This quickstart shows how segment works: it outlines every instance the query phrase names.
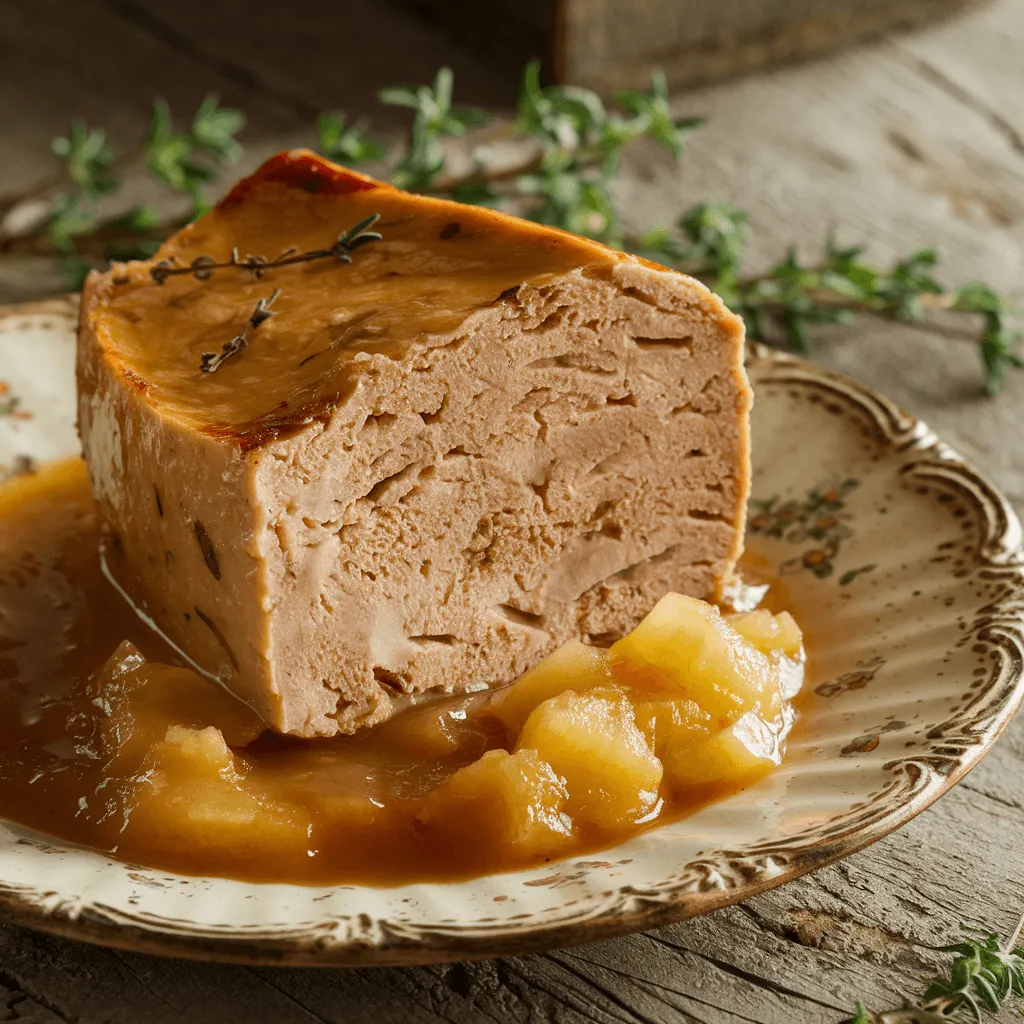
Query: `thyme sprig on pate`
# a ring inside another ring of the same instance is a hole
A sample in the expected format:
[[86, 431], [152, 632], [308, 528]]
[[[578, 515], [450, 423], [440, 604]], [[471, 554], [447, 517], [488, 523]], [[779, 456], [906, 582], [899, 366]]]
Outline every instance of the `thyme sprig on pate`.
[[[523, 72], [515, 120], [509, 125], [494, 124], [483, 110], [453, 105], [454, 85], [451, 70], [442, 67], [431, 85], [389, 87], [379, 93], [380, 102], [412, 110], [409, 138], [394, 157], [390, 146], [370, 136], [366, 124], [329, 111], [316, 119], [317, 147], [323, 154], [344, 164], [380, 163], [378, 174], [408, 189], [498, 208], [635, 252], [702, 278], [745, 318], [752, 336], [807, 350], [812, 330], [868, 314], [915, 322], [940, 311], [952, 315], [977, 342], [987, 393], [998, 393], [1010, 368], [1021, 368], [1019, 310], [1008, 297], [981, 281], [950, 288], [937, 278], [938, 253], [932, 248], [917, 249], [885, 270], [862, 260], [862, 246], [840, 246], [830, 237], [821, 261], [805, 265], [794, 249], [766, 272], [745, 277], [740, 270], [747, 229], [747, 214], [723, 202], [700, 202], [684, 212], [673, 227], [658, 227], [636, 236], [623, 232], [611, 188], [625, 147], [644, 139], [664, 147], [678, 161], [702, 119], [672, 117], [665, 76], [655, 72], [650, 89], [619, 93], [611, 110], [596, 93], [574, 86], [541, 86], [538, 62], [530, 62]], [[51, 146], [63, 165], [63, 176], [0, 203], [0, 216], [49, 194], [45, 218], [15, 233], [0, 233], [0, 253], [48, 252], [61, 256], [70, 286], [79, 287], [89, 269], [106, 261], [150, 257], [162, 239], [207, 208], [206, 190], [222, 169], [242, 153], [236, 136], [246, 122], [243, 113], [222, 107], [212, 94], [200, 105], [187, 129], [177, 131], [167, 103], [158, 99], [141, 153], [117, 160], [101, 130], [78, 121]], [[162, 221], [151, 207], [136, 206], [115, 217], [102, 217], [99, 206], [117, 192], [125, 166], [141, 159], [155, 179], [189, 199], [188, 216]], [[469, 168], [452, 172], [446, 142], [475, 129], [491, 139], [497, 132], [520, 139], [523, 158], [510, 166], [495, 166], [480, 147], [469, 147]], [[263, 262], [234, 254], [226, 264], [259, 273], [295, 254]], [[157, 277], [221, 268], [212, 262], [208, 266], [162, 268]]]
[[354, 251], [372, 242], [381, 240], [381, 234], [370, 229], [380, 218], [380, 214], [373, 213], [340, 234], [334, 243], [327, 247], [305, 251], [289, 248], [273, 259], [269, 259], [261, 255], [247, 255], [241, 258], [237, 248], [233, 249], [230, 258], [224, 261], [217, 261], [210, 256], [202, 255], [196, 257], [186, 265], [178, 265], [173, 258], [159, 261], [150, 271], [151, 278], [158, 284], [162, 284], [171, 276], [190, 274], [200, 281], [208, 280], [216, 270], [231, 268], [252, 272], [256, 278], [261, 278], [263, 274], [272, 269], [329, 258], [344, 263], [350, 263]]
[[271, 308], [282, 291], [276, 288], [269, 297], [259, 299], [253, 312], [239, 333], [227, 341], [218, 353], [203, 353], [200, 360], [200, 371], [207, 374], [216, 372], [228, 359], [245, 351], [249, 344], [248, 332], [254, 330], [276, 313]]
[[[237, 249], [233, 249], [229, 260], [217, 262], [211, 256], [199, 255], [185, 266], [177, 266], [173, 259], [162, 260], [149, 272], [155, 282], [162, 285], [169, 276], [189, 274], [201, 281], [207, 281], [215, 271], [230, 268], [251, 272], [258, 280], [266, 272], [277, 268], [329, 258], [344, 263], [352, 263], [352, 252], [370, 243], [381, 240], [381, 234], [370, 229], [380, 218], [379, 213], [373, 213], [341, 233], [331, 246], [300, 252], [293, 248], [272, 259], [257, 255], [239, 256]], [[254, 311], [240, 333], [224, 344], [219, 353], [202, 353], [199, 369], [203, 373], [215, 373], [226, 360], [245, 351], [248, 346], [248, 330], [255, 329], [276, 313], [270, 308], [282, 292], [278, 287], [268, 298], [260, 298]]]

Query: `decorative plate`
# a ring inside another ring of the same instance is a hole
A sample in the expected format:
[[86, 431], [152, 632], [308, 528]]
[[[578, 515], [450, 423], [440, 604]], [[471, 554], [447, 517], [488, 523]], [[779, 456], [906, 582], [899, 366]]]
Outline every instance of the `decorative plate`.
[[[749, 362], [755, 387], [753, 496], [747, 544], [754, 557], [776, 567], [811, 645], [807, 692], [785, 764], [758, 784], [690, 816], [588, 858], [454, 884], [320, 888], [175, 876], [129, 864], [0, 822], [0, 913], [17, 922], [75, 938], [154, 953], [244, 962], [353, 965], [418, 963], [522, 953], [660, 925], [735, 902], [858, 850], [912, 818], [959, 780], [995, 742], [1024, 692], [1024, 562], [1019, 521], [999, 493], [922, 424], [861, 384], [759, 348]], [[32, 460], [74, 453], [73, 301], [64, 300], [0, 312], [0, 465], [6, 473], [30, 470]]]

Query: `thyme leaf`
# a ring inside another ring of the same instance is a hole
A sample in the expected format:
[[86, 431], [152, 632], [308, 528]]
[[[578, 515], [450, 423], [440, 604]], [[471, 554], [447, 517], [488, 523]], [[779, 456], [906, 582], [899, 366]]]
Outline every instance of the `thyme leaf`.
[[68, 177], [80, 191], [83, 198], [90, 201], [97, 200], [103, 195], [116, 190], [121, 182], [112, 174], [113, 154], [106, 144], [106, 135], [102, 130], [90, 129], [82, 120], [74, 120], [71, 125], [68, 136], [56, 138], [51, 142], [51, 151], [64, 161]]
[[667, 147], [677, 161], [682, 156], [686, 138], [704, 124], [700, 118], [674, 120], [669, 116], [667, 83], [660, 71], [654, 74], [650, 91], [621, 92], [615, 99], [627, 116], [608, 110], [596, 92], [572, 86], [541, 86], [539, 61], [531, 61], [523, 71], [514, 130], [539, 142], [541, 151], [532, 168], [516, 180], [517, 197], [521, 202], [518, 212], [532, 220], [618, 246], [622, 244], [617, 213], [610, 188], [625, 147], [645, 137]]
[[415, 111], [406, 153], [396, 165], [392, 173], [392, 181], [398, 187], [415, 191], [426, 191], [433, 187], [445, 166], [445, 158], [440, 139], [464, 135], [467, 129], [485, 124], [489, 118], [481, 109], [469, 107], [456, 107], [452, 105], [454, 78], [451, 68], [441, 67], [432, 86], [423, 85], [416, 87], [399, 86], [382, 89], [377, 96], [382, 104], [409, 108]]
[[218, 97], [212, 93], [203, 100], [186, 132], [175, 132], [169, 106], [162, 97], [154, 101], [153, 114], [145, 146], [145, 159], [151, 173], [174, 190], [188, 195], [192, 203], [192, 219], [202, 215], [209, 208], [202, 190], [214, 177], [222, 164], [236, 162], [243, 149], [234, 137], [246, 122], [242, 112], [220, 107]]
[[340, 113], [327, 112], [319, 115], [316, 122], [318, 151], [330, 159], [347, 166], [352, 166], [367, 162], [383, 160], [389, 154], [387, 145], [366, 135], [367, 126], [362, 120], [348, 125]]

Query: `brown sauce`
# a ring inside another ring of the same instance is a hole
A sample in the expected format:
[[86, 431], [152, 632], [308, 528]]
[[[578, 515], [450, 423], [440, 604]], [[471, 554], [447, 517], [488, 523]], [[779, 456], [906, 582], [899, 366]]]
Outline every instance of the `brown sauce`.
[[488, 874], [605, 847], [657, 821], [679, 817], [750, 782], [752, 774], [693, 788], [682, 797], [665, 792], [650, 813], [614, 829], [575, 828], [562, 844], [531, 850], [494, 841], [505, 825], [485, 818], [502, 812], [480, 802], [462, 822], [434, 825], [422, 813], [428, 793], [457, 770], [509, 743], [501, 722], [488, 713], [488, 695], [438, 699], [409, 709], [377, 729], [352, 737], [321, 741], [296, 740], [265, 733], [248, 709], [189, 669], [139, 620], [101, 575], [93, 505], [83, 462], [67, 459], [0, 489], [0, 817], [138, 863], [179, 872], [263, 881], [394, 884]]

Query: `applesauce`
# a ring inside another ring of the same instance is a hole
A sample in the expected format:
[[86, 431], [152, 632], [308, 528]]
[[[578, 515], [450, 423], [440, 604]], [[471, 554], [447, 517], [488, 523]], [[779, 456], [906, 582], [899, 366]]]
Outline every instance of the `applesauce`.
[[633, 632], [606, 650], [571, 641], [503, 691], [422, 700], [378, 728], [353, 736], [309, 742], [270, 734], [250, 709], [188, 667], [126, 605], [100, 572], [97, 526], [83, 462], [68, 459], [0, 488], [0, 794], [0, 817], [137, 862], [174, 871], [265, 881], [390, 884], [459, 878], [530, 865], [607, 846], [655, 822], [678, 816], [748, 784], [780, 762], [803, 660], [801, 633], [790, 617], [762, 611], [724, 617], [710, 604], [669, 594]]

